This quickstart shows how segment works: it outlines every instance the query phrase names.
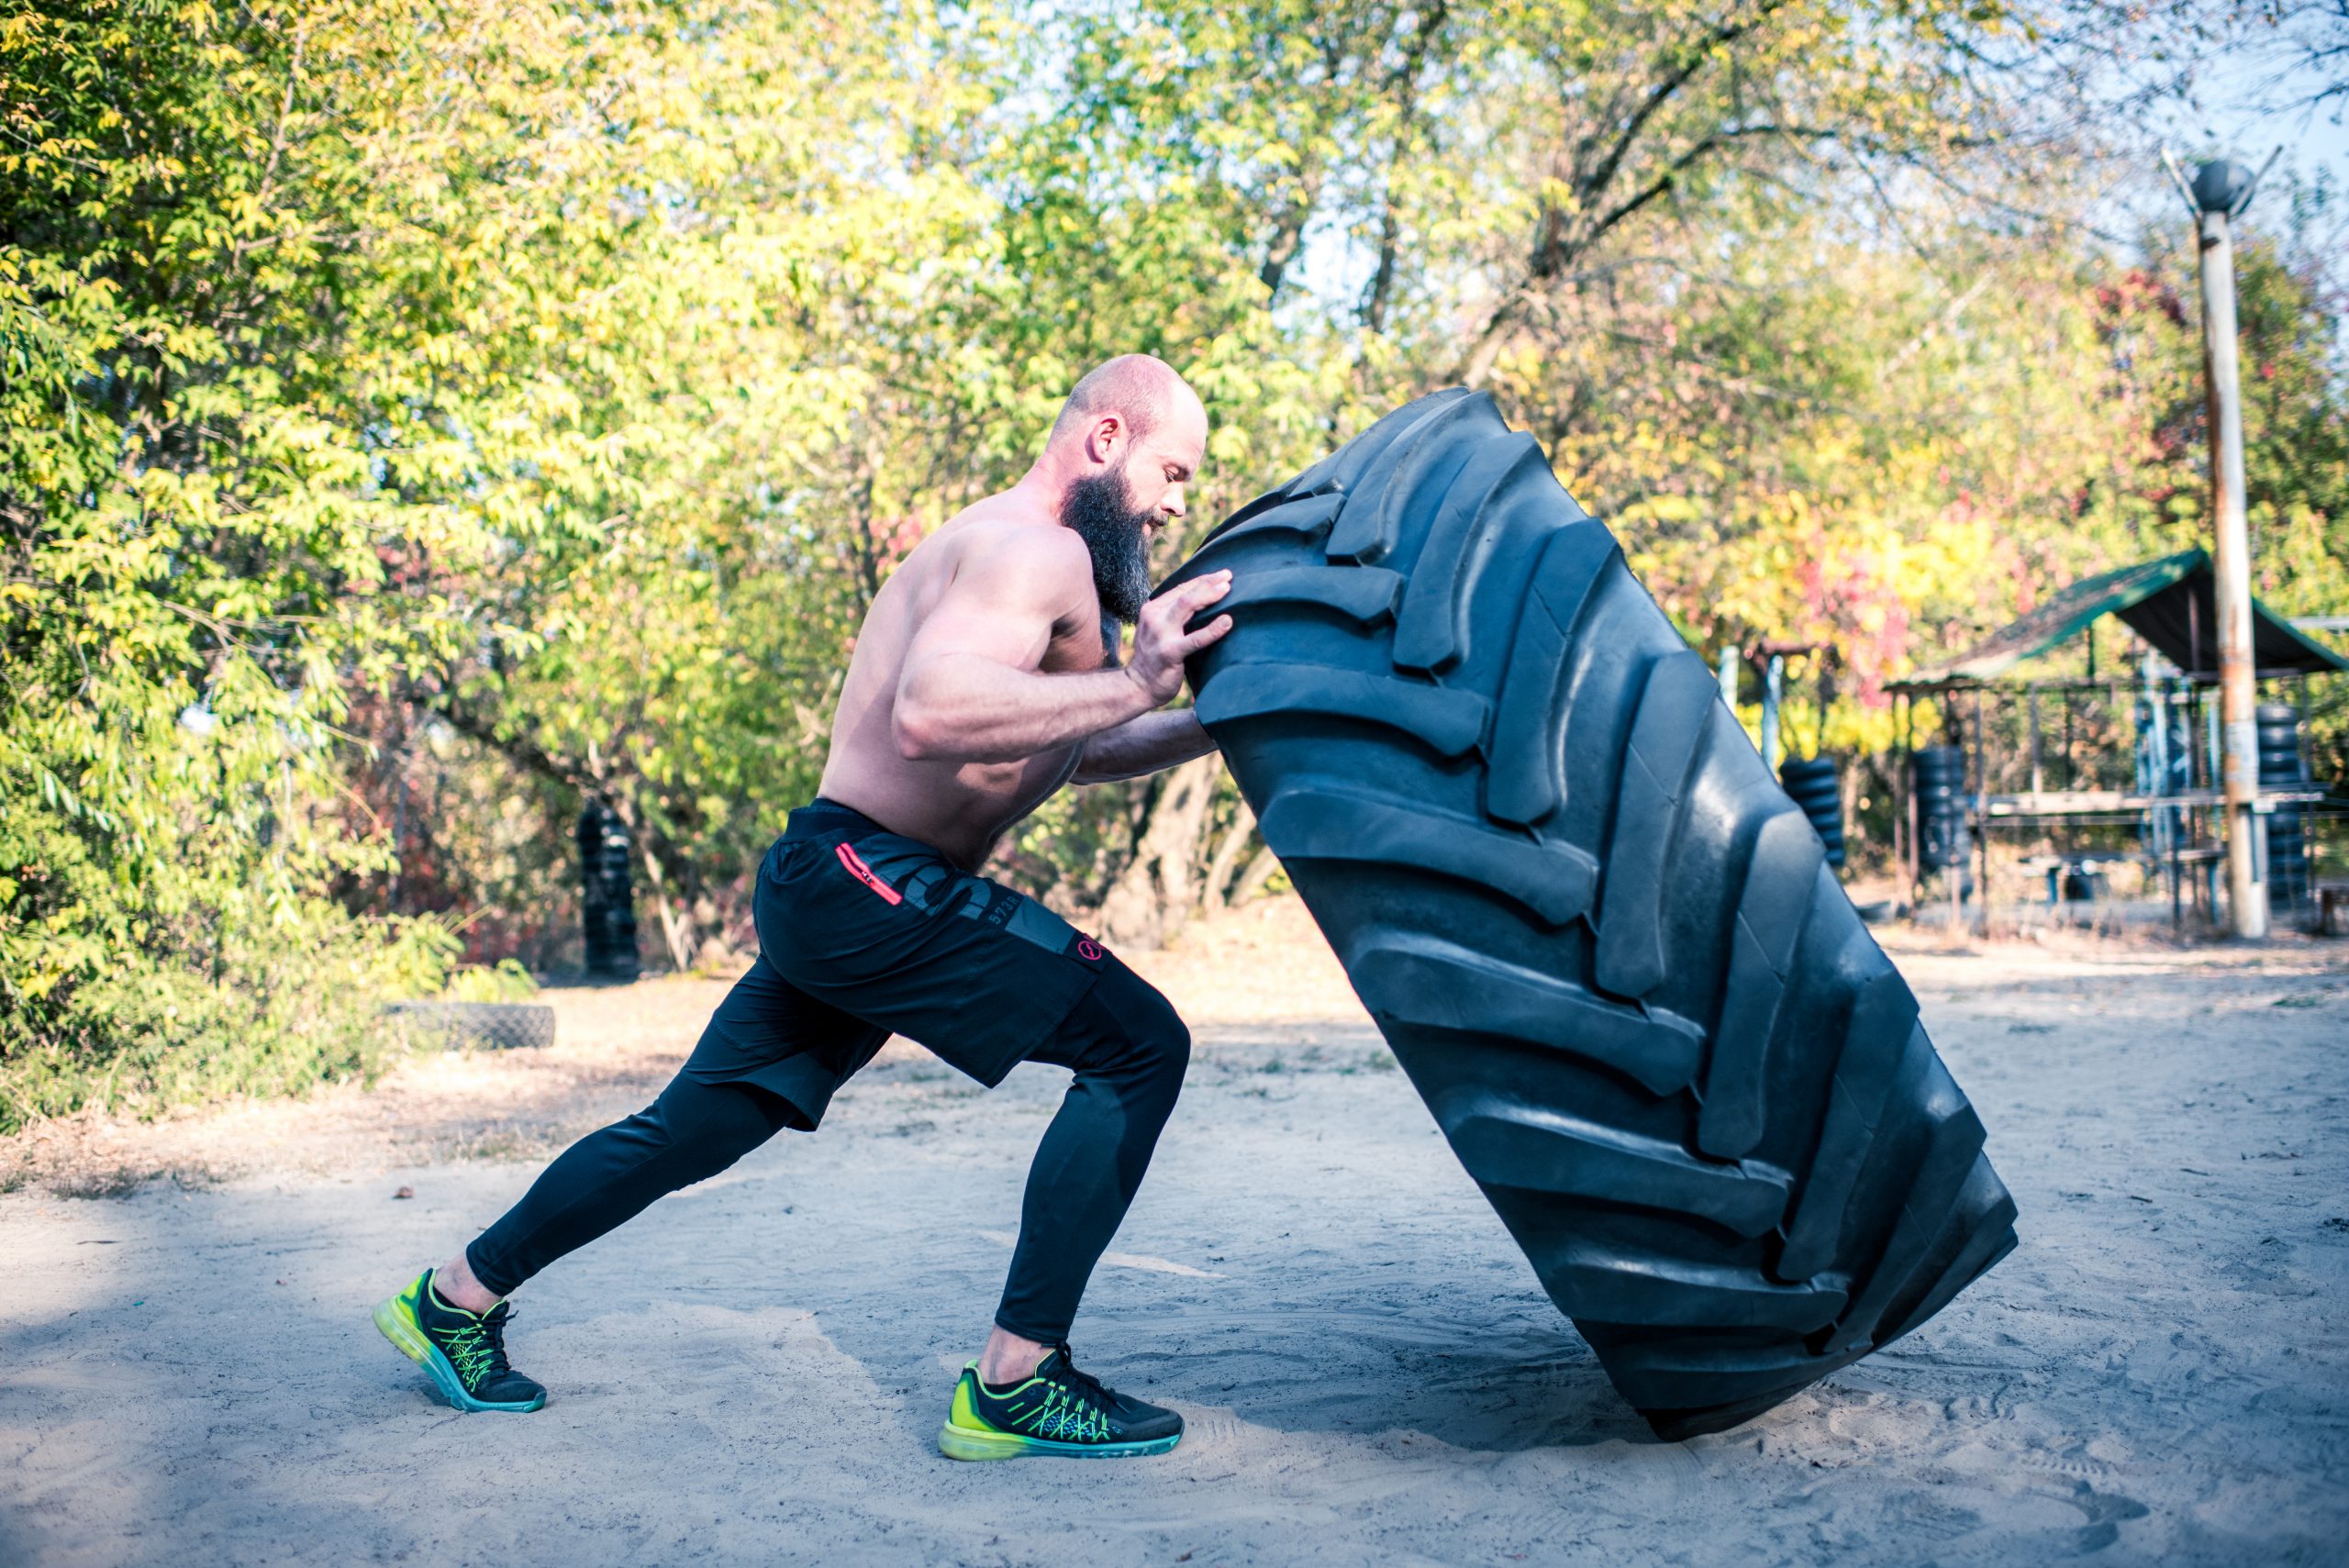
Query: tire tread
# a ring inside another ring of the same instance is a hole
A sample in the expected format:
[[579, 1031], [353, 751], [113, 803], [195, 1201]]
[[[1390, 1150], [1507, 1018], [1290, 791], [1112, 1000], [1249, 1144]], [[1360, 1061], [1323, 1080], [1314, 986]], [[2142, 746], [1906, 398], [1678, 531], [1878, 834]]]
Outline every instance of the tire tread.
[[1720, 705], [1712, 675], [1632, 578], [1616, 539], [1564, 495], [1531, 438], [1509, 431], [1488, 396], [1452, 388], [1406, 406], [1219, 528], [1173, 581], [1230, 566], [1234, 630], [1191, 662], [1197, 706], [1283, 863], [1458, 1155], [1625, 1396], [1670, 1439], [1736, 1425], [1926, 1320], [2013, 1248], [2015, 1206], [1984, 1154], [1983, 1125], [1932, 1049], [1909, 989], [1867, 934], [1829, 867], [1831, 852]]

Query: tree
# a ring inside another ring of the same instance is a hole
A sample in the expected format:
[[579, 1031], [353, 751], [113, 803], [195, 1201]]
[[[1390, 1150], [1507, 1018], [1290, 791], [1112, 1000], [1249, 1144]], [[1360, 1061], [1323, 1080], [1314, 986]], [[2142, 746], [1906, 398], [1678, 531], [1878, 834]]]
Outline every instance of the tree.
[[[716, 961], [745, 935], [740, 890], [763, 840], [814, 785], [852, 638], [895, 562], [958, 508], [1019, 476], [1075, 377], [1112, 352], [1155, 351], [1190, 376], [1214, 427], [1187, 537], [1162, 542], [1170, 567], [1209, 524], [1409, 395], [1465, 374], [1543, 439], [1571, 488], [1615, 524], [1648, 584], [1699, 642], [1831, 639], [1846, 654], [1831, 733], [1856, 744], [1882, 729], [1881, 687], [1918, 649], [2002, 620], [2044, 586], [2194, 531], [2200, 495], [2190, 326], [2175, 304], [2182, 261], [2158, 245], [2099, 237], [2098, 49], [2139, 101], [2179, 89], [2128, 9], [2088, 0], [1947, 10], [1887, 0], [1674, 0], [1659, 8], [1553, 0], [1151, 0], [1133, 7], [905, 0], [852, 13], [748, 0], [334, 0], [219, 10], [195, 0], [0, 5], [0, 1120], [121, 1095], [189, 1095], [365, 1069], [372, 998], [438, 980], [457, 945], [557, 962], [571, 917], [569, 823], [590, 794], [627, 817], [669, 962]], [[1229, 781], [1207, 762], [1054, 800], [1005, 846], [1000, 872], [1129, 944], [1261, 887], [1275, 868]], [[2254, 522], [2266, 595], [2290, 608], [2338, 596], [2343, 407], [2319, 243], [2245, 255]], [[2240, 9], [2177, 2], [2205, 52], [2237, 36]]]

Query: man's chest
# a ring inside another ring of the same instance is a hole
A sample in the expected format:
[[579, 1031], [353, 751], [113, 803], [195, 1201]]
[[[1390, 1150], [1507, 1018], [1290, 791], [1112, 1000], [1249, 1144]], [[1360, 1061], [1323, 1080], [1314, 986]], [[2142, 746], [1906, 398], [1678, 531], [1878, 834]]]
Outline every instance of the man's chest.
[[1115, 619], [1104, 615], [1096, 628], [1075, 628], [1054, 638], [1047, 649], [1039, 669], [1044, 673], [1084, 673], [1119, 665], [1121, 628]]

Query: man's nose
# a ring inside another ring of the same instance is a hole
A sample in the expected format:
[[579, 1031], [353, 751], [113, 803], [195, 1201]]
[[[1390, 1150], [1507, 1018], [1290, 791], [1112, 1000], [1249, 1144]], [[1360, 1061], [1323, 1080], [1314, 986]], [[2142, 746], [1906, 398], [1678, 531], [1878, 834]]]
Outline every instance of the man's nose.
[[1169, 492], [1167, 497], [1162, 504], [1162, 508], [1170, 521], [1179, 519], [1187, 514], [1183, 488], [1177, 486]]

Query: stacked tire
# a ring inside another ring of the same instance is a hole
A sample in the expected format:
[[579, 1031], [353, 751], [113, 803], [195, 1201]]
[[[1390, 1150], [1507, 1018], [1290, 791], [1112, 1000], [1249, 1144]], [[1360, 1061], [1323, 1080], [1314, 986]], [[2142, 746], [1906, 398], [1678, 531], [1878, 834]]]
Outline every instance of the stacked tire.
[[[2310, 880], [2304, 808], [2295, 805], [2280, 806], [2268, 816], [2266, 825], [2267, 869], [2270, 907], [2279, 911], [2299, 908], [2310, 900]], [[2288, 704], [2262, 704], [2255, 710], [2259, 782], [2263, 789], [2299, 788], [2306, 784], [2308, 773], [2300, 748], [2300, 719], [2297, 709]]]
[[1788, 759], [1779, 766], [1780, 784], [1820, 838], [1828, 866], [1840, 872], [1845, 864], [1844, 821], [1839, 773], [1834, 759], [1821, 756], [1806, 759]]
[[1455, 1151], [1623, 1395], [1668, 1439], [1734, 1426], [1924, 1322], [2013, 1246], [2014, 1205], [1983, 1154], [1983, 1127], [1919, 1027], [1916, 999], [1869, 936], [1828, 867], [1825, 847], [1720, 701], [1713, 675], [1632, 577], [1613, 538], [1562, 491], [1536, 441], [1508, 430], [1489, 397], [1453, 389], [1412, 404], [1224, 523], [1174, 580], [1230, 567], [1234, 630], [1191, 663], [1197, 706], [1280, 859]]
[[590, 798], [575, 828], [581, 859], [584, 967], [592, 979], [632, 982], [639, 976], [638, 929], [633, 906], [629, 833], [625, 822], [605, 801]]
[[1920, 748], [1912, 756], [1912, 778], [1919, 828], [1919, 867], [1925, 875], [1946, 871], [1959, 876], [1961, 895], [1970, 895], [1974, 887], [1971, 868], [1972, 837], [1965, 820], [1966, 761], [1963, 749], [1951, 744]]

